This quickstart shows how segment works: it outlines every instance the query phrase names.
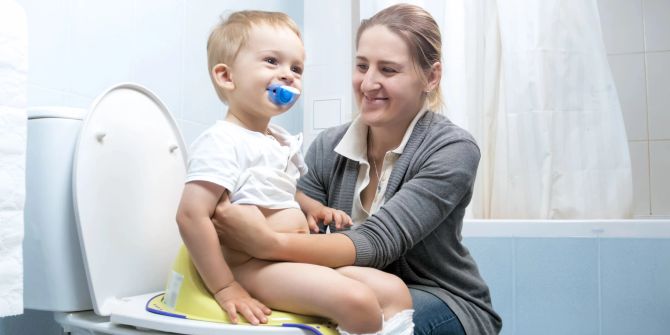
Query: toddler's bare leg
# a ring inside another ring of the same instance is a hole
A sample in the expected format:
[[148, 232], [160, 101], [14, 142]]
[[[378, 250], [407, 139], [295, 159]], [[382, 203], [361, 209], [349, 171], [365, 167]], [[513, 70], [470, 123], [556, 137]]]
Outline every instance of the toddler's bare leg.
[[381, 310], [374, 292], [367, 286], [356, 280], [348, 278], [329, 268], [311, 264], [284, 262], [275, 263], [253, 259], [238, 267], [233, 269], [236, 279], [255, 297], [271, 308], [309, 315], [317, 315], [333, 319], [344, 330], [354, 333], [370, 333], [379, 331], [382, 326]]
[[355, 280], [364, 284], [373, 290], [377, 299], [380, 304], [384, 314], [384, 319], [388, 320], [396, 314], [404, 310], [412, 309], [412, 301], [411, 296], [407, 287], [403, 281], [395, 275], [379, 270], [372, 268], [353, 266], [344, 266], [335, 270], [347, 277]]

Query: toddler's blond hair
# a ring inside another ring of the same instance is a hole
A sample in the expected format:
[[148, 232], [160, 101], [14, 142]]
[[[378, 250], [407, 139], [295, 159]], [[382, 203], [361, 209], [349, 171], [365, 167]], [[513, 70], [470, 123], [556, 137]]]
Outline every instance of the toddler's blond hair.
[[228, 101], [214, 81], [211, 72], [214, 66], [221, 63], [229, 65], [232, 65], [239, 51], [246, 43], [248, 39], [249, 31], [255, 26], [264, 24], [276, 27], [284, 27], [289, 29], [295, 33], [301, 39], [301, 34], [297, 25], [286, 13], [249, 10], [230, 13], [227, 17], [222, 16], [221, 22], [214, 27], [207, 42], [208, 70], [218, 96], [224, 102]]

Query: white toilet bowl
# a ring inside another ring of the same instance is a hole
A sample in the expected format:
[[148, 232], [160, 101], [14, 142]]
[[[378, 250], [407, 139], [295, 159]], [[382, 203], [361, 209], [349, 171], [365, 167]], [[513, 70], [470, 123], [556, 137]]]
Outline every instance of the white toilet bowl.
[[24, 247], [25, 308], [52, 311], [65, 331], [75, 334], [162, 334], [166, 332], [186, 334], [312, 334], [304, 330], [293, 328], [234, 325], [181, 319], [147, 312], [146, 305], [148, 299], [163, 290], [180, 242], [175, 217], [185, 175], [186, 149], [175, 122], [162, 102], [152, 93], [139, 85], [126, 83], [112, 87], [97, 99], [89, 110], [61, 108], [38, 108], [29, 111], [28, 133], [26, 214]]

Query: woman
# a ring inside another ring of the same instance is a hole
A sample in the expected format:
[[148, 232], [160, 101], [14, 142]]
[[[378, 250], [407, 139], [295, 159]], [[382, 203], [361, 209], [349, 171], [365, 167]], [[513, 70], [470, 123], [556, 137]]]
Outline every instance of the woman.
[[[360, 114], [352, 123], [323, 131], [309, 148], [305, 159], [310, 171], [298, 182], [299, 196], [316, 199], [315, 205], [303, 209], [309, 220], [323, 216], [323, 206], [336, 208], [325, 222], [335, 234], [282, 234], [274, 232], [253, 218], [261, 216], [254, 207], [232, 206], [225, 202], [218, 205], [214, 220], [223, 241], [260, 259], [313, 263], [335, 268], [350, 265], [367, 266], [382, 269], [403, 279], [410, 289], [414, 308], [415, 334], [497, 334], [501, 327], [501, 319], [492, 308], [488, 287], [480, 276], [475, 262], [461, 242], [461, 231], [465, 210], [471, 198], [479, 157], [479, 150], [472, 136], [442, 116], [432, 112], [440, 107], [441, 39], [438, 26], [429, 13], [416, 5], [395, 5], [362, 22], [357, 33], [356, 67], [353, 76], [353, 86]], [[338, 230], [347, 213], [355, 222], [352, 230]]]

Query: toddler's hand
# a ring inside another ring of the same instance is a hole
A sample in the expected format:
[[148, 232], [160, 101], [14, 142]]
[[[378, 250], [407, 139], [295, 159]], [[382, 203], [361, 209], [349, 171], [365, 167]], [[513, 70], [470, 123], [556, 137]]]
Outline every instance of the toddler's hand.
[[238, 312], [248, 320], [251, 324], [256, 325], [260, 323], [267, 323], [267, 315], [271, 314], [271, 310], [259, 301], [251, 297], [245, 289], [234, 280], [231, 284], [217, 292], [214, 297], [218, 303], [228, 314], [232, 323], [237, 325], [238, 321]]
[[327, 225], [334, 223], [337, 230], [351, 226], [353, 224], [351, 218], [343, 211], [323, 206], [318, 209], [312, 212], [306, 214], [308, 225], [310, 230], [316, 233], [319, 231], [317, 224], [319, 221], [323, 221], [324, 224]]

